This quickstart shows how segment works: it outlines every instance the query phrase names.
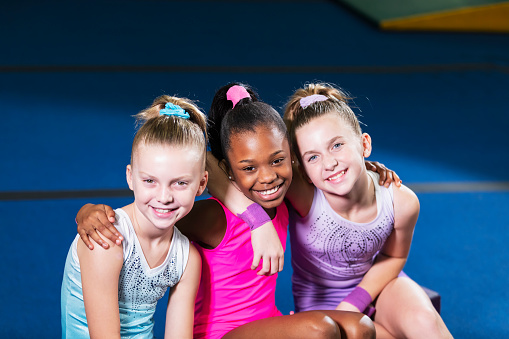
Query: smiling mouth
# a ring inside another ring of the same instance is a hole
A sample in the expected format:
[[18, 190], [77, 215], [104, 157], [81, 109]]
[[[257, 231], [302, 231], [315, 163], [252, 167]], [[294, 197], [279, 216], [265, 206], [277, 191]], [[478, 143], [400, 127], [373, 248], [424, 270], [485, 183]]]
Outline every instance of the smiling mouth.
[[346, 170], [343, 170], [328, 178], [325, 180], [332, 181], [336, 180], [342, 177], [346, 172]]
[[172, 212], [176, 210], [176, 208], [172, 209], [166, 209], [156, 208], [152, 208], [158, 213], [163, 214], [167, 214]]
[[260, 194], [264, 196], [270, 195], [276, 193], [279, 189], [281, 186], [282, 185], [278, 185], [271, 189], [263, 191], [256, 191]]

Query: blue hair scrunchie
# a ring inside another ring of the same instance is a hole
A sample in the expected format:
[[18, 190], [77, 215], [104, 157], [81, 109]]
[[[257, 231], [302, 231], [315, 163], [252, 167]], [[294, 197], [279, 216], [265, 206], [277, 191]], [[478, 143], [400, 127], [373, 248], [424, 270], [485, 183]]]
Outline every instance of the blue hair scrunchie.
[[165, 108], [161, 109], [159, 112], [160, 115], [174, 116], [179, 117], [185, 119], [189, 119], [190, 115], [183, 109], [179, 106], [169, 102], [165, 104]]

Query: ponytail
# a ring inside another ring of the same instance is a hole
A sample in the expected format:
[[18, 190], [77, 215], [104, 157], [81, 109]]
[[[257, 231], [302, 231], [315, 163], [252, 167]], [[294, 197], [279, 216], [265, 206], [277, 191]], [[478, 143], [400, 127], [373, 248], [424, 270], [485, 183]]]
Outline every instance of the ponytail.
[[165, 144], [181, 146], [194, 146], [203, 151], [205, 156], [207, 128], [206, 117], [192, 101], [188, 99], [164, 95], [156, 98], [149, 107], [135, 115], [137, 124], [141, 126], [137, 132], [133, 142], [131, 157], [132, 163], [134, 153], [139, 143], [156, 144]]

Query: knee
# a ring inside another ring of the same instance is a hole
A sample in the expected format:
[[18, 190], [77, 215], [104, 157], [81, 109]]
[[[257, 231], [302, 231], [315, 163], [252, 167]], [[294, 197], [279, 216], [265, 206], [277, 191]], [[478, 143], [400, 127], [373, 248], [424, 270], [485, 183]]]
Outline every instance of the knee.
[[438, 329], [439, 322], [438, 318], [439, 316], [437, 312], [431, 307], [421, 307], [414, 310], [409, 314], [410, 318], [409, 323], [411, 323], [414, 330], [420, 332], [424, 331], [424, 333], [435, 333]]
[[371, 319], [368, 316], [364, 315], [357, 321], [358, 322], [345, 324], [342, 327], [346, 338], [359, 339], [372, 339], [376, 338], [376, 334], [375, 327]]
[[336, 322], [330, 317], [323, 313], [318, 312], [314, 312], [313, 316], [309, 317], [307, 320], [306, 328], [307, 330], [306, 338], [313, 339], [330, 339], [341, 339], [341, 333], [339, 328]]

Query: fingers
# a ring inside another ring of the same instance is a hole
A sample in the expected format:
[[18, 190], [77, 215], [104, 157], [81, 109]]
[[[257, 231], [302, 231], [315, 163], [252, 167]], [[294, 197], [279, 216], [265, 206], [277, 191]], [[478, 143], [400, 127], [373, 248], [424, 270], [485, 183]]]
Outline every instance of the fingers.
[[78, 231], [79, 234], [81, 239], [90, 250], [93, 250], [94, 248], [93, 244], [92, 243], [89, 239], [88, 235], [84, 229]]
[[253, 258], [253, 260], [252, 264], [251, 269], [254, 270], [258, 267], [261, 259], [261, 256], [259, 255], [254, 255]]
[[392, 171], [387, 170], [387, 171], [384, 172], [385, 176], [385, 181], [384, 179], [383, 186], [385, 186], [387, 189], [390, 186], [391, 182], [395, 181], [393, 180]]
[[402, 181], [398, 175], [394, 171], [392, 172], [393, 176], [396, 186], [401, 187], [402, 183]]
[[[268, 257], [270, 256], [263, 257], [262, 266], [262, 267], [257, 273], [257, 275], [267, 275], [267, 276], [275, 274], [282, 271], [284, 266], [284, 255], [280, 255], [282, 256], [274, 256]], [[256, 269], [259, 265], [260, 259], [259, 257], [255, 265], [253, 260], [253, 264], [252, 269]]]
[[103, 240], [97, 232], [98, 231], [94, 230], [89, 233], [88, 233], [86, 229], [82, 228], [81, 229], [78, 224], [78, 235], [79, 233], [81, 239], [90, 250], [94, 250], [94, 246], [90, 239], [91, 238], [98, 244], [104, 248], [107, 249], [109, 248], [109, 244], [104, 241]]
[[376, 172], [377, 170], [377, 168], [372, 162], [366, 161], [366, 169], [371, 171]]
[[270, 263], [270, 275], [271, 275], [275, 274], [279, 272], [279, 258], [277, 257], [272, 257]]
[[97, 243], [104, 248], [107, 249], [109, 248], [109, 244], [103, 240], [99, 234], [96, 230], [95, 230], [88, 235]]
[[115, 213], [113, 209], [109, 206], [105, 205], [99, 205], [101, 206], [100, 210], [92, 213], [86, 220], [92, 225], [94, 229], [100, 231], [102, 235], [109, 239], [118, 245], [121, 245], [123, 238], [116, 228], [113, 224], [115, 221]]
[[269, 257], [264, 257], [262, 261], [262, 269], [259, 270], [261, 271], [258, 271], [257, 275], [269, 275], [267, 274], [271, 271], [270, 270], [271, 261]]
[[[115, 221], [115, 213], [112, 207], [111, 207], [107, 205], [102, 205], [104, 206], [104, 210], [107, 216], [110, 223], [114, 223]], [[116, 235], [119, 236], [119, 234]], [[117, 231], [116, 233], [118, 233]]]

